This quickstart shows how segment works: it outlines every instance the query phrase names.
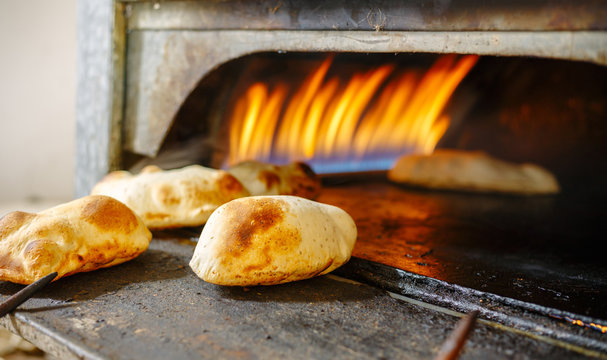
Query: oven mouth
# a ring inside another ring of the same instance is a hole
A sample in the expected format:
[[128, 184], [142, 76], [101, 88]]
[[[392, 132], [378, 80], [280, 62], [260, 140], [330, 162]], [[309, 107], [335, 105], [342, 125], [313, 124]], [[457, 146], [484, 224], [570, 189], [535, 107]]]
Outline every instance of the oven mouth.
[[[607, 179], [607, 108], [604, 100], [607, 93], [607, 68], [590, 63], [536, 58], [481, 56], [453, 93], [445, 108], [451, 117], [450, 125], [436, 147], [486, 151], [497, 158], [518, 163], [533, 162], [553, 171], [563, 189], [559, 195], [528, 197], [426, 190], [394, 184], [387, 180], [385, 166], [378, 171], [344, 171], [340, 167], [322, 175], [324, 187], [318, 201], [341, 207], [353, 216], [359, 229], [359, 238], [353, 254], [353, 267], [368, 262], [460, 286], [594, 319], [607, 319], [607, 310], [598, 305], [607, 302], [607, 268], [601, 255], [599, 239], [607, 232], [607, 193], [603, 185]], [[125, 166], [135, 172], [151, 162], [170, 169], [196, 163], [215, 168], [224, 167], [229, 156], [230, 116], [238, 101], [252, 84], [261, 81], [302, 81], [331, 55], [337, 73], [363, 68], [362, 72], [391, 63], [398, 69], [417, 68], [429, 69], [442, 56], [437, 54], [256, 53], [223, 64], [203, 78], [182, 104], [157, 156], [152, 158], [127, 153]], [[392, 284], [397, 287], [412, 279], [398, 278]], [[301, 158], [283, 158], [283, 163]], [[359, 274], [349, 266], [344, 271]]]
[[[575, 61], [522, 57], [481, 56], [455, 89], [442, 110], [451, 118], [447, 128], [436, 144], [436, 149], [482, 150], [500, 159], [517, 163], [531, 162], [546, 168], [554, 173], [564, 189], [601, 191], [603, 180], [607, 175], [606, 161], [602, 155], [606, 151], [604, 121], [607, 117], [607, 106], [604, 100], [607, 90], [603, 84], [607, 81], [607, 68], [595, 64]], [[254, 83], [266, 83], [269, 90], [285, 78], [295, 89], [329, 57], [333, 58], [325, 83], [338, 76], [344, 88], [355, 73], [363, 74], [386, 65], [395, 67], [395, 74], [402, 74], [409, 70], [424, 74], [446, 55], [410, 53], [403, 54], [311, 53], [256, 53], [227, 62], [203, 77], [185, 100], [176, 114], [157, 154], [151, 157], [139, 155], [134, 151], [124, 151], [123, 167], [135, 171], [152, 162], [170, 168], [196, 163], [216, 168], [225, 167], [230, 156], [230, 118], [237, 105]], [[394, 157], [380, 160], [372, 157], [362, 159], [372, 165], [365, 169], [338, 159], [321, 159], [320, 166], [331, 161], [341, 163], [341, 167], [316, 170], [327, 175], [346, 172], [385, 171], [393, 164]], [[256, 160], [283, 163], [293, 161], [310, 161], [299, 154], [284, 156], [279, 152], [276, 158], [260, 157]], [[288, 104], [285, 100], [281, 115], [286, 113]], [[394, 154], [401, 155], [407, 151], [402, 149]]]
[[454, 91], [479, 58], [475, 55], [457, 56], [452, 54], [437, 57], [430, 66], [421, 62], [398, 66], [398, 62], [388, 59], [381, 63], [357, 64], [331, 54], [314, 66], [304, 78], [299, 78], [306, 69], [299, 69], [293, 74], [265, 70], [263, 64], [252, 77], [253, 82], [245, 87], [243, 95], [233, 95], [228, 106], [228, 115], [224, 121], [228, 134], [229, 150], [222, 167], [232, 166], [241, 161], [254, 160], [279, 164], [295, 161], [305, 162], [319, 174], [388, 170], [400, 155], [415, 153], [430, 154], [449, 126], [451, 115], [444, 111]]

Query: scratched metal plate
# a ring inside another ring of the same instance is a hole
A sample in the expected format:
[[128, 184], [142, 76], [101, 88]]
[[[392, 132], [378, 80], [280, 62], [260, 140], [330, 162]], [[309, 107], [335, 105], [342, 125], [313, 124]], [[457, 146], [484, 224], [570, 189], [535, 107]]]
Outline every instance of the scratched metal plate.
[[[133, 261], [114, 267], [60, 279], [28, 301], [13, 314], [0, 320], [0, 324], [20, 333], [44, 349], [51, 351], [60, 358], [162, 359], [233, 358], [255, 359], [278, 358], [303, 359], [367, 358], [414, 359], [432, 358], [458, 318], [443, 310], [394, 299], [379, 289], [329, 276], [272, 287], [234, 288], [221, 287], [206, 283], [196, 277], [187, 265], [194, 248], [193, 243], [184, 239], [155, 239], [149, 250]], [[527, 358], [587, 358], [601, 353], [568, 346], [564, 343], [488, 323], [479, 323], [469, 340], [461, 359], [505, 359], [523, 355]], [[0, 300], [17, 291], [22, 286], [0, 282]]]

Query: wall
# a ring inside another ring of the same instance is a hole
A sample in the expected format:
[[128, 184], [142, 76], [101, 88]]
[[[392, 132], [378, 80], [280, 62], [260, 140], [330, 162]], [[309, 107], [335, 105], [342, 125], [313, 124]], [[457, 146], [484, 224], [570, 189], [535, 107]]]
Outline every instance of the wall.
[[74, 157], [76, 61], [76, 0], [0, 0], [0, 202], [23, 200], [68, 200], [73, 197]]

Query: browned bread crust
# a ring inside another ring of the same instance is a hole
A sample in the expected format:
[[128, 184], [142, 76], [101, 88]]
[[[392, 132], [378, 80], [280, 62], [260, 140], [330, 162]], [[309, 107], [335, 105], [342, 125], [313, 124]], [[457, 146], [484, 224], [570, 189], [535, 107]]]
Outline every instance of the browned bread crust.
[[243, 161], [227, 170], [240, 181], [249, 191], [253, 196], [264, 195], [291, 195], [298, 196], [310, 199], [315, 199], [319, 194], [321, 190], [321, 181], [314, 172], [307, 164], [300, 162], [295, 162], [284, 165], [276, 165], [254, 161]]
[[328, 273], [341, 266], [349, 260], [357, 237], [357, 229], [353, 220], [343, 209], [294, 196], [253, 196], [232, 201], [220, 207], [214, 212], [203, 230], [191, 261], [190, 266], [201, 279], [219, 285], [245, 286], [278, 284], [312, 277]]
[[17, 211], [8, 214], [0, 219], [0, 280], [23, 284], [29, 284], [52, 272], [59, 272], [55, 280], [64, 276], [111, 266], [133, 259], [147, 249], [151, 240], [151, 234], [140, 219], [126, 206], [118, 201], [106, 196], [88, 196], [35, 214]]
[[126, 171], [117, 171], [109, 174], [93, 188], [92, 194], [101, 194], [113, 197], [130, 207], [144, 222], [150, 229], [159, 229], [201, 225], [205, 223], [212, 212], [219, 206], [233, 199], [250, 195], [249, 193], [237, 179], [226, 171], [207, 168], [195, 164], [184, 168], [166, 171], [154, 166], [145, 167], [140, 174], [134, 175]]

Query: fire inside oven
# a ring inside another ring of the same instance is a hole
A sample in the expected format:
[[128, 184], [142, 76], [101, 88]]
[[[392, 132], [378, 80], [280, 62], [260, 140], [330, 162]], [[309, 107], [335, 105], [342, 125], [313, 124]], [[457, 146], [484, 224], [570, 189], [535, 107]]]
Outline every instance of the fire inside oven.
[[[150, 159], [132, 155], [126, 167], [136, 171], [151, 161], [167, 169], [197, 163], [220, 169], [248, 159], [281, 164], [296, 160], [306, 162], [323, 177], [324, 189], [317, 201], [337, 205], [352, 215], [360, 233], [352, 256], [470, 288], [595, 318], [607, 319], [607, 269], [601, 249], [607, 229], [607, 189], [607, 68], [593, 64], [571, 61], [515, 57], [481, 57], [473, 55], [387, 54], [258, 53], [227, 62], [203, 78], [181, 107], [157, 157]], [[519, 163], [531, 162], [552, 171], [560, 183], [560, 194], [545, 196], [516, 196], [421, 189], [394, 184], [386, 179], [386, 172], [402, 154], [429, 154], [440, 148], [483, 151], [499, 159]]]

